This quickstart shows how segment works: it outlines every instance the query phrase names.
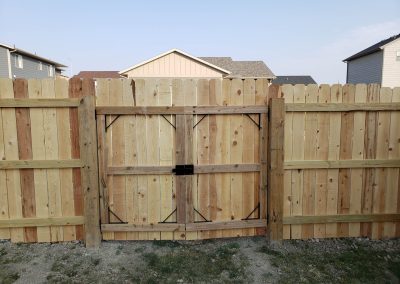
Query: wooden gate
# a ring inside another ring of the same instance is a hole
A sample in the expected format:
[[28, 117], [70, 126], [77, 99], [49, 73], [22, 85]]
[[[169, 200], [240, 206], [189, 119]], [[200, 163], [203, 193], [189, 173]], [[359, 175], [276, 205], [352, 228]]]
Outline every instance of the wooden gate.
[[197, 239], [253, 235], [264, 232], [266, 227], [266, 195], [267, 111], [266, 102], [268, 86], [266, 80], [242, 79], [229, 80], [157, 79], [135, 80], [97, 80], [97, 104], [96, 108], [99, 156], [102, 231], [104, 239]]

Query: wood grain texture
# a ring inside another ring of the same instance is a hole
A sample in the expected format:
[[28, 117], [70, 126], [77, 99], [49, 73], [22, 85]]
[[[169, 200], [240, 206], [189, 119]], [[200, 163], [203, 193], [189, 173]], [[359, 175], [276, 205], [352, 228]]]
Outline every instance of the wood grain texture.
[[[33, 158], [32, 149], [31, 122], [29, 109], [23, 108], [19, 108], [15, 109], [18, 146], [19, 159], [23, 159], [25, 160]], [[22, 198], [22, 214], [24, 218], [36, 216], [35, 188], [34, 173], [32, 169], [20, 170], [21, 200]], [[14, 82], [14, 98], [28, 98], [28, 82], [23, 79], [16, 79]], [[28, 227], [25, 228], [24, 241], [27, 242], [37, 242], [37, 232], [36, 228]]]

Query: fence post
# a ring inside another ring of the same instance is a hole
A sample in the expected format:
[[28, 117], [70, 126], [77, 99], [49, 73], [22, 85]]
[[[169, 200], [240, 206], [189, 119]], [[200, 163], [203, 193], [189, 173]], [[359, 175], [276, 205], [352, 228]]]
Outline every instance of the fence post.
[[284, 131], [285, 109], [284, 98], [271, 98], [269, 104], [269, 136], [268, 150], [269, 148], [268, 159], [268, 194], [267, 198], [268, 202], [268, 236], [270, 240], [279, 241], [283, 240], [283, 227], [282, 218], [283, 213], [284, 169]]
[[81, 169], [82, 181], [82, 186], [84, 197], [85, 236], [86, 247], [93, 248], [99, 247], [101, 241], [101, 237], [99, 221], [99, 195], [98, 172], [97, 149], [96, 120], [95, 122], [95, 96], [84, 96], [81, 100], [78, 110], [79, 124], [80, 154], [83, 165]]

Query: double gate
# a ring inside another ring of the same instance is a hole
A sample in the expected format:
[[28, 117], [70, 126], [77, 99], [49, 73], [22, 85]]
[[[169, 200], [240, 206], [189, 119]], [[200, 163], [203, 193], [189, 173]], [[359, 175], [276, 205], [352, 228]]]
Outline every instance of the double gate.
[[265, 103], [267, 85], [265, 81], [247, 80], [146, 80], [131, 81], [123, 80], [99, 80], [97, 87], [97, 105], [96, 110], [97, 122], [102, 231], [104, 239], [193, 239], [253, 235], [265, 231], [266, 225], [267, 124], [267, 107]]

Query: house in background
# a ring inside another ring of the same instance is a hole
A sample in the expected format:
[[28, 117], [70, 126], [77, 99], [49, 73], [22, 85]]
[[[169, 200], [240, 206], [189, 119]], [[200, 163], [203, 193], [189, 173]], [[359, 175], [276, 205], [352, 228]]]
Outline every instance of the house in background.
[[87, 78], [93, 79], [100, 78], [122, 78], [124, 77], [120, 75], [118, 71], [80, 71], [78, 74], [73, 76], [73, 78], [82, 78], [80, 79]]
[[395, 87], [400, 86], [400, 34], [398, 34], [373, 45], [343, 60], [343, 62], [347, 63], [347, 71], [346, 82], [351, 84], [362, 83], [377, 83], [384, 87]]
[[38, 79], [47, 78], [54, 78], [62, 73], [67, 66], [29, 52], [17, 48], [2, 44], [0, 44], [0, 78], [27, 78], [25, 79], [34, 78]]
[[119, 72], [123, 76], [131, 78], [139, 78], [158, 77], [163, 78], [167, 77], [182, 78], [266, 78], [271, 81], [276, 77], [263, 61], [235, 61], [230, 57], [195, 57], [177, 49], [171, 50]]
[[306, 85], [311, 84], [317, 84], [315, 80], [310, 76], [306, 75], [308, 76], [276, 76], [276, 77], [272, 82], [272, 84], [282, 85], [285, 84], [292, 84], [290, 85], [302, 84]]

